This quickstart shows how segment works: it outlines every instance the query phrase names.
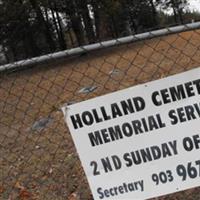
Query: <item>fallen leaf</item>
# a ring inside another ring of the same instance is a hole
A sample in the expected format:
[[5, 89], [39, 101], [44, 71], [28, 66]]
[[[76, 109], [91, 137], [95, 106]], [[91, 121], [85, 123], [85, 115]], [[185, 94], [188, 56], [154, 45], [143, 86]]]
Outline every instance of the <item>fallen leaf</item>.
[[26, 189], [24, 187], [24, 186], [21, 185], [19, 181], [17, 181], [15, 185], [15, 188], [22, 190]]
[[67, 200], [80, 200], [79, 195], [78, 197], [77, 193], [72, 193], [68, 198]]
[[24, 189], [20, 191], [19, 195], [19, 199], [22, 200], [30, 200], [31, 196], [32, 196], [30, 192]]
[[13, 199], [12, 195], [9, 195], [8, 200], [13, 200]]
[[4, 190], [3, 186], [0, 186], [0, 194], [4, 192]]
[[49, 170], [49, 174], [52, 174], [53, 173], [53, 169], [51, 167]]
[[40, 146], [38, 145], [35, 146], [36, 149], [40, 149]]
[[8, 200], [14, 200], [18, 199], [18, 193], [17, 193], [13, 191], [11, 194], [9, 194]]

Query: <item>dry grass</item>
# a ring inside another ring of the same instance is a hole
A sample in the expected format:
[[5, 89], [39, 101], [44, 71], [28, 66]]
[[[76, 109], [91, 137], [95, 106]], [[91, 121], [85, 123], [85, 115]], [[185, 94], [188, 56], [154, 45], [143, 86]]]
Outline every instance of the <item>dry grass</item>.
[[[37, 67], [19, 72], [0, 75], [0, 188], [0, 199], [5, 200], [19, 199], [23, 200], [27, 199], [42, 200], [92, 199], [88, 185], [77, 155], [69, 132], [62, 115], [60, 108], [64, 103], [77, 102], [92, 98], [141, 83], [153, 80], [188, 70], [199, 66], [200, 62], [200, 31], [196, 30], [140, 42], [95, 52], [68, 60], [59, 64]], [[160, 198], [158, 200], [181, 200], [185, 199], [200, 200], [200, 188]], [[32, 127], [39, 119], [51, 119], [42, 130], [36, 130]], [[78, 91], [85, 86], [97, 86], [96, 90], [88, 94], [80, 94]]]

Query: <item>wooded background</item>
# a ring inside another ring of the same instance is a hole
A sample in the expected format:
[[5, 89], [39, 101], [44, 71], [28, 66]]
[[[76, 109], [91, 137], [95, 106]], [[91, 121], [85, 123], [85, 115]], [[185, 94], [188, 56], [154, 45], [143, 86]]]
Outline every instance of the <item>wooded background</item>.
[[179, 24], [188, 23], [200, 19], [200, 14], [188, 9], [189, 0], [14, 0], [0, 0], [0, 64], [3, 64], [34, 57], [67, 49], [75, 47], [121, 37], [159, 28]]

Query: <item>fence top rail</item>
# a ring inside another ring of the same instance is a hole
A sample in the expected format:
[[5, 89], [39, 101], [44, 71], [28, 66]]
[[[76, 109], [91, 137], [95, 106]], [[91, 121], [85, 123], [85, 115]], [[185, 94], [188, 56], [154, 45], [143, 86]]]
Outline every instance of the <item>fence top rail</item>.
[[80, 55], [84, 53], [101, 49], [103, 49], [116, 46], [138, 41], [154, 38], [166, 35], [179, 33], [182, 32], [186, 31], [193, 30], [200, 28], [200, 22], [194, 22], [196, 23], [191, 23], [183, 25], [161, 29], [157, 30], [129, 36], [124, 37], [101, 42], [83, 46], [53, 53], [41, 56], [23, 60], [12, 63], [7, 64], [0, 66], [0, 74], [1, 72], [10, 71], [16, 71], [36, 65], [59, 60], [59, 59], [63, 59], [71, 56]]

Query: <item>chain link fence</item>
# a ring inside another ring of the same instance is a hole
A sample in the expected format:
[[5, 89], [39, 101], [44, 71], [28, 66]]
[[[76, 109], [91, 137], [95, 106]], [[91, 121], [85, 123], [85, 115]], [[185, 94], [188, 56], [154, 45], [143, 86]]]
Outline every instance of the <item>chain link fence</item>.
[[[192, 24], [155, 31], [91, 45], [18, 62], [13, 64], [4, 65], [0, 67], [0, 199], [5, 200], [81, 200], [93, 200], [69, 131], [65, 123], [61, 109], [64, 104], [72, 104], [142, 83], [154, 80], [191, 69], [200, 66], [200, 23]], [[198, 188], [159, 198], [156, 200], [180, 200], [184, 199], [191, 200], [200, 200], [200, 189]]]

